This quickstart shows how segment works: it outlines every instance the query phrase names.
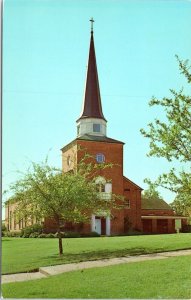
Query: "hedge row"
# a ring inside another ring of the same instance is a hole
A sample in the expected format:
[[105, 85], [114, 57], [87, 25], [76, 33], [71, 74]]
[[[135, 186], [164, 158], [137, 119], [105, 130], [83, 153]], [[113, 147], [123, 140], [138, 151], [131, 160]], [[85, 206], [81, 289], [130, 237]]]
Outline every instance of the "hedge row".
[[[35, 224], [36, 225], [29, 226], [23, 229], [19, 232], [12, 232], [6, 231], [2, 232], [2, 236], [11, 237], [33, 238], [58, 238], [58, 232], [54, 234], [55, 233], [44, 233], [41, 225]], [[99, 237], [100, 235], [96, 232], [92, 232], [85, 234], [81, 234], [77, 232], [61, 232], [61, 237], [64, 238], [70, 238], [89, 237]]]
[[[14, 237], [31, 238], [58, 238], [58, 233], [52, 234], [54, 233], [46, 233], [48, 234], [35, 232], [30, 233], [30, 235], [21, 235], [21, 233], [19, 232], [3, 232], [5, 233], [1, 236], [8, 237]], [[88, 237], [97, 237], [101, 236], [96, 232], [93, 232], [81, 234], [77, 232], [61, 232], [61, 237], [64, 238], [71, 238]]]
[[[58, 233], [52, 234], [54, 233], [47, 233], [47, 234], [43, 232], [43, 226], [39, 224], [35, 224], [24, 228], [19, 232], [7, 232], [9, 231], [4, 232], [3, 236], [12, 237], [35, 238], [58, 238]], [[61, 236], [64, 238], [69, 238], [88, 237], [93, 237], [100, 236], [97, 232], [93, 232], [86, 234], [81, 234], [77, 232], [61, 232]]]

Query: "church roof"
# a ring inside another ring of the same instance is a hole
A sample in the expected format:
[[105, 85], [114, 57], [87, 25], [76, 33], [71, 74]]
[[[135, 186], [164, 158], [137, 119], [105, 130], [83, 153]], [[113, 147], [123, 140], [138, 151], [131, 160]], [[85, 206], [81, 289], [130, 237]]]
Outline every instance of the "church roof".
[[[96, 118], [103, 119], [106, 121], [103, 114], [102, 109], [101, 99], [100, 92], [98, 76], [96, 60], [95, 49], [94, 44], [93, 29], [92, 27], [91, 34], [89, 53], [89, 56], [87, 72], [87, 76], [86, 80], [85, 89], [84, 99], [82, 113], [80, 117], [77, 121], [80, 119], [85, 118]], [[89, 20], [92, 21], [93, 23], [93, 20]]]
[[132, 185], [133, 185], [138, 189], [143, 190], [143, 189], [132, 181], [128, 178], [125, 176], [123, 176], [124, 180], [128, 182]]
[[117, 140], [104, 136], [97, 136], [85, 134], [85, 135], [78, 137], [77, 140], [81, 140], [94, 141], [105, 142], [112, 143], [116, 143], [125, 144], [122, 142]]
[[60, 149], [63, 151], [64, 151], [68, 149], [74, 145], [75, 145], [78, 140], [93, 141], [103, 142], [112, 143], [124, 144], [123, 142], [104, 136], [97, 136], [85, 134], [85, 135], [78, 137], [70, 142], [70, 143]]
[[164, 200], [160, 199], [148, 199], [142, 198], [141, 208], [144, 209], [161, 210], [172, 210], [172, 209]]

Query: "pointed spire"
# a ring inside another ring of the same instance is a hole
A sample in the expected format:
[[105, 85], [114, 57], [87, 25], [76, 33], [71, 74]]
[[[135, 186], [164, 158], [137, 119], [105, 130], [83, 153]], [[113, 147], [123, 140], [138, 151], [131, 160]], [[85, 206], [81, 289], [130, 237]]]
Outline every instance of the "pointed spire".
[[85, 92], [83, 106], [82, 113], [79, 119], [78, 120], [86, 118], [95, 118], [102, 119], [106, 121], [103, 114], [102, 109], [101, 99], [99, 85], [97, 69], [95, 51], [94, 43], [93, 30], [93, 21], [94, 23], [93, 17], [91, 20], [90, 18], [91, 26], [91, 35], [89, 53], [88, 67], [87, 72], [87, 76], [85, 88]]

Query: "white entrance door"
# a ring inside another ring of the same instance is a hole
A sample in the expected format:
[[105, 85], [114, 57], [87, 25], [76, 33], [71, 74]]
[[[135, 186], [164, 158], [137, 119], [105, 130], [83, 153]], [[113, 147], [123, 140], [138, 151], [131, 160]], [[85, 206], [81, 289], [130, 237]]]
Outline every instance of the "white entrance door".
[[95, 219], [95, 232], [96, 232], [101, 235], [101, 219]]

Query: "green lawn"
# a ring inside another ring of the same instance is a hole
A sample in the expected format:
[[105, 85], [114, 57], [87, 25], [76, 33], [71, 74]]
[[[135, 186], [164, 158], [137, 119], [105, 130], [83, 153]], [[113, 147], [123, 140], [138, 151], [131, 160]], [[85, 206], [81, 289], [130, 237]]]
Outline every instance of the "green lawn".
[[34, 239], [12, 238], [2, 238], [2, 273], [4, 274], [22, 272], [33, 270], [43, 266], [53, 265], [71, 262], [75, 262], [105, 258], [133, 255], [144, 253], [149, 253], [181, 249], [186, 249], [191, 248], [191, 234], [182, 234], [143, 236], [109, 237], [93, 238], [83, 238], [67, 239], [63, 240], [64, 254], [61, 258], [58, 255], [58, 239]]
[[44, 279], [18, 283], [2, 284], [3, 296], [7, 298], [100, 298], [133, 298], [156, 299], [158, 298], [191, 299], [191, 256], [185, 256], [183, 257], [170, 258], [162, 260], [148, 261], [98, 268], [88, 269], [81, 271], [77, 271], [50, 277]]

